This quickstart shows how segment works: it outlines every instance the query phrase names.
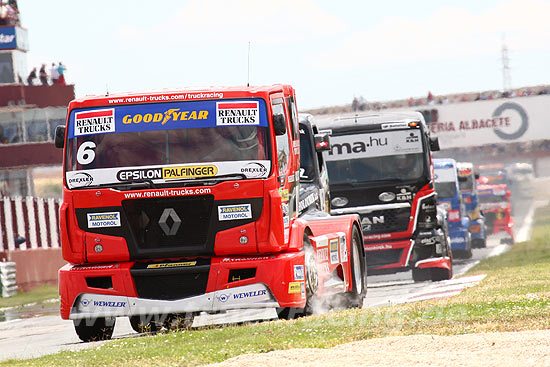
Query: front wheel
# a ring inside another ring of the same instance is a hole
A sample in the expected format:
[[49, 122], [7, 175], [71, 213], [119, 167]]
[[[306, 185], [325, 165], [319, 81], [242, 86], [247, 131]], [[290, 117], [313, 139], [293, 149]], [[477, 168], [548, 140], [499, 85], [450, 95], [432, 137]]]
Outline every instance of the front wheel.
[[351, 257], [350, 261], [352, 276], [352, 290], [346, 293], [347, 305], [349, 307], [358, 308], [362, 308], [367, 289], [367, 283], [366, 260], [362, 250], [363, 245], [359, 230], [354, 225], [352, 232], [352, 240], [350, 245], [351, 251]]
[[76, 332], [78, 336], [82, 341], [87, 342], [106, 340], [111, 339], [114, 330], [115, 322], [115, 318], [109, 317], [99, 317], [94, 319], [81, 319], [73, 321]]

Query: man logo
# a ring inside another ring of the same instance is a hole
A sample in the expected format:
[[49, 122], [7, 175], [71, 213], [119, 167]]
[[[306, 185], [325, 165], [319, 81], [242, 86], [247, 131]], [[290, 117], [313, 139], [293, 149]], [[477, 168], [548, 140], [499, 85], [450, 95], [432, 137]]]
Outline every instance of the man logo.
[[[182, 222], [176, 212], [173, 208], [165, 208], [160, 218], [158, 223], [161, 228], [167, 236], [172, 236], [176, 234]], [[167, 224], [168, 218], [171, 218], [173, 222], [171, 226]]]

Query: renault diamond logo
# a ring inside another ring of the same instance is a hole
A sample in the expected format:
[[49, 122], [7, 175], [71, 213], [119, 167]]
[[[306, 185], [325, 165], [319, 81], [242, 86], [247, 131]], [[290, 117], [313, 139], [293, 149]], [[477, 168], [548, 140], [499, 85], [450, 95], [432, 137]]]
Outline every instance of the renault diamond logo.
[[[167, 236], [172, 236], [176, 234], [182, 222], [176, 212], [173, 208], [165, 208], [160, 218], [158, 223], [161, 228]], [[170, 217], [172, 221], [171, 227], [167, 222]]]

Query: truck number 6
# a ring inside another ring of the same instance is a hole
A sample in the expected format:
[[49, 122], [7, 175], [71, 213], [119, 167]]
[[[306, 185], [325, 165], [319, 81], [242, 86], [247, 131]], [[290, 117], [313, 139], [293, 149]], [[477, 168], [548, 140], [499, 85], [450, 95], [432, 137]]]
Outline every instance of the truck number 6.
[[90, 163], [94, 161], [95, 157], [95, 153], [94, 149], [96, 148], [96, 144], [93, 142], [86, 142], [82, 143], [78, 150], [77, 155], [77, 160], [79, 164], [84, 165], [90, 164]]

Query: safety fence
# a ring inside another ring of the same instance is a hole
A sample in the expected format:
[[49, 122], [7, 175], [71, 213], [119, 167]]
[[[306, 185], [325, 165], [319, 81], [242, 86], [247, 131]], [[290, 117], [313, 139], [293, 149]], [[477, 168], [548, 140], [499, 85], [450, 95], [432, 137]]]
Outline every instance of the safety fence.
[[52, 198], [48, 199], [29, 197], [2, 197], [0, 200], [0, 252], [5, 251], [22, 250], [44, 248], [56, 248], [60, 247], [59, 221], [59, 208], [61, 204], [61, 200]]

